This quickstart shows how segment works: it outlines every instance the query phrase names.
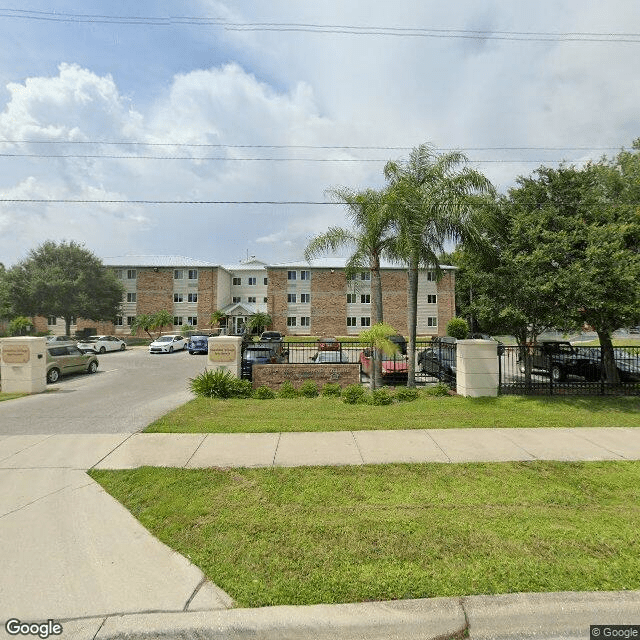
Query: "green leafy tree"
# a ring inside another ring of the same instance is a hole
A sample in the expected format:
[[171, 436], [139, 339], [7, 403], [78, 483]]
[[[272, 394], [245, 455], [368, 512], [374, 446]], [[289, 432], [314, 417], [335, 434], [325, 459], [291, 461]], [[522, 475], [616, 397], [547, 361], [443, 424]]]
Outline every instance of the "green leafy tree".
[[65, 318], [65, 332], [68, 336], [73, 318], [82, 318], [95, 321], [112, 320], [119, 313], [124, 291], [122, 284], [111, 270], [106, 268], [96, 256], [80, 244], [72, 241], [58, 244], [49, 240], [34, 250], [30, 251], [27, 258], [13, 267], [7, 274], [9, 291], [16, 313], [27, 316], [52, 316]]
[[14, 314], [12, 307], [11, 300], [8, 277], [7, 276], [7, 272], [3, 264], [0, 262], [0, 320], [8, 319], [12, 317]]
[[385, 323], [377, 323], [368, 329], [360, 332], [360, 340], [372, 344], [372, 371], [371, 388], [375, 389], [380, 386], [381, 372], [381, 354], [386, 354], [391, 355], [397, 352], [398, 348], [389, 338], [391, 335], [395, 335], [396, 331], [393, 327]]
[[463, 340], [467, 338], [469, 334], [469, 327], [467, 321], [463, 318], [457, 317], [453, 317], [447, 324], [447, 335], [454, 337], [460, 340]]
[[9, 324], [9, 333], [13, 336], [21, 336], [29, 334], [33, 330], [34, 326], [30, 319], [23, 316], [19, 316], [11, 320]]
[[488, 251], [491, 247], [486, 243], [485, 228], [490, 222], [491, 207], [487, 206], [495, 194], [494, 188], [484, 175], [466, 166], [467, 158], [459, 152], [437, 154], [426, 144], [413, 149], [407, 160], [387, 163], [384, 170], [388, 185], [388, 201], [395, 225], [395, 235], [393, 250], [394, 255], [406, 264], [408, 281], [408, 329], [409, 339], [408, 386], [415, 386], [415, 351], [417, 324], [418, 269], [422, 266], [435, 269], [438, 279], [443, 275], [437, 257], [444, 253], [446, 242], [459, 241]]
[[210, 323], [213, 327], [213, 325], [218, 325], [221, 329], [224, 323], [226, 325], [227, 316], [224, 312], [220, 310], [216, 310], [211, 314], [210, 319]]

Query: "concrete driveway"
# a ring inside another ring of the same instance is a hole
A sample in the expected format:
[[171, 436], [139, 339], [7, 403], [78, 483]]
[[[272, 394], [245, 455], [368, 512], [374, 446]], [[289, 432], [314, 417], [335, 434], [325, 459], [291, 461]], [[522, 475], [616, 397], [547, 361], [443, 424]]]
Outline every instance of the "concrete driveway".
[[173, 354], [149, 354], [146, 347], [138, 347], [122, 352], [107, 353], [99, 356], [99, 370], [95, 375], [79, 374], [63, 378], [57, 383], [48, 385], [46, 393], [0, 403], [0, 435], [84, 433], [133, 433], [141, 430], [152, 421], [192, 397], [187, 387], [188, 379], [205, 370], [206, 356], [189, 355], [187, 351]]

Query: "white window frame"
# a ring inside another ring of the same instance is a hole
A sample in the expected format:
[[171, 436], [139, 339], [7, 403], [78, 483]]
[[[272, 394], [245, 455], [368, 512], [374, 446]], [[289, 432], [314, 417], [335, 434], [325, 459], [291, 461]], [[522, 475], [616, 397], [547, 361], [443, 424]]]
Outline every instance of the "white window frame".
[[240, 286], [241, 284], [241, 277], [233, 277], [232, 280], [232, 285], [235, 286]]
[[183, 317], [174, 316], [174, 321], [173, 325], [176, 326], [182, 326], [183, 324]]
[[357, 294], [353, 293], [348, 293], [347, 296], [347, 304], [353, 304], [357, 303]]
[[188, 279], [191, 280], [197, 280], [198, 278], [198, 270], [196, 269], [189, 269], [188, 272]]
[[184, 270], [182, 269], [174, 269], [174, 280], [180, 280], [184, 279]]
[[310, 327], [310, 317], [301, 317], [300, 320], [300, 326], [303, 327]]
[[356, 327], [357, 325], [357, 317], [353, 316], [348, 316], [346, 319], [346, 326], [349, 327]]
[[294, 316], [291, 316], [287, 317], [287, 326], [290, 327], [296, 327], [297, 325], [297, 318]]
[[363, 304], [370, 304], [371, 302], [371, 298], [370, 294], [361, 294], [360, 297], [360, 303]]
[[257, 284], [257, 278], [255, 277], [248, 277], [247, 281], [247, 285], [254, 286]]
[[297, 302], [297, 294], [295, 293], [288, 293], [287, 296], [287, 302], [290, 304], [296, 304]]
[[293, 281], [297, 280], [297, 271], [288, 271], [287, 274], [287, 278], [289, 281]]
[[184, 298], [183, 293], [178, 293], [174, 292], [174, 297], [173, 299], [174, 303], [182, 303], [184, 302]]
[[360, 326], [363, 327], [370, 327], [371, 325], [371, 318], [366, 316], [362, 316], [364, 317], [360, 317]]
[[309, 281], [311, 278], [311, 272], [308, 270], [304, 270], [300, 271], [300, 280], [304, 280]]
[[241, 297], [237, 296], [233, 296], [235, 297], [232, 297], [232, 303], [236, 304], [241, 302]]
[[137, 301], [137, 293], [133, 292], [128, 292], [126, 295], [126, 299], [127, 303], [136, 303]]
[[188, 293], [187, 296], [187, 301], [191, 303], [197, 303], [198, 301], [198, 294], [197, 292], [195, 293]]
[[197, 326], [197, 316], [189, 316], [188, 318], [187, 316], [187, 321], [188, 325], [193, 326]]
[[300, 296], [300, 303], [310, 304], [310, 293], [301, 293]]
[[257, 299], [256, 296], [248, 296], [247, 301], [249, 303], [253, 303], [255, 304]]
[[437, 304], [437, 294], [427, 294], [427, 304]]
[[132, 280], [136, 279], [137, 277], [137, 270], [135, 269], [128, 269], [127, 272], [127, 279]]
[[427, 326], [430, 327], [437, 327], [438, 325], [438, 320], [437, 316], [428, 316], [427, 319]]

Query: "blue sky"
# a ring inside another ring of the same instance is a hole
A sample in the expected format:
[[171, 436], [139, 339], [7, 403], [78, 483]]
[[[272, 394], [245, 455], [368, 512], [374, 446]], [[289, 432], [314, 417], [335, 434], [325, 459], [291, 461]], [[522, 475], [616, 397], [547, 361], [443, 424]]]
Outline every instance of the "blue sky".
[[[580, 162], [614, 152], [640, 136], [639, 116], [640, 10], [637, 0], [582, 1], [458, 0], [449, 3], [421, 0], [376, 3], [354, 0], [292, 3], [288, 0], [231, 2], [213, 1], [59, 1], [10, 3], [0, 6], [0, 143], [0, 191], [1, 198], [23, 200], [115, 200], [119, 203], [0, 202], [0, 263], [14, 264], [45, 239], [80, 241], [99, 256], [135, 254], [175, 254], [230, 264], [249, 254], [274, 262], [299, 259], [309, 237], [345, 220], [341, 207], [313, 205], [219, 205], [135, 204], [133, 200], [324, 201], [331, 186], [381, 187], [384, 160], [406, 157], [407, 149], [335, 149], [339, 146], [410, 147], [426, 142], [440, 148], [460, 148], [502, 190], [543, 162]], [[594, 42], [611, 36], [568, 36], [580, 41], [566, 42], [558, 33], [621, 34], [630, 42]], [[285, 30], [265, 30], [267, 24], [288, 25]], [[480, 150], [489, 147], [529, 147], [515, 150]], [[406, 28], [440, 30], [417, 35]], [[336, 25], [350, 26], [349, 33], [336, 33]], [[147, 144], [96, 144], [100, 141]], [[157, 156], [187, 158], [161, 161]]]

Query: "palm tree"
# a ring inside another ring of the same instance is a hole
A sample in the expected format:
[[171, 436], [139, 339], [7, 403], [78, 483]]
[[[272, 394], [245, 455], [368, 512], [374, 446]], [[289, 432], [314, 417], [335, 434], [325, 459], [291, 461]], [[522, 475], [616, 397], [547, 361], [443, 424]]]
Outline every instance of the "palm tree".
[[264, 329], [272, 324], [272, 319], [270, 315], [266, 313], [262, 312], [257, 312], [250, 317], [247, 322], [246, 325], [251, 331], [255, 331], [257, 333], [261, 333], [263, 329]]
[[442, 275], [437, 257], [444, 252], [447, 241], [462, 241], [477, 246], [482, 246], [487, 198], [495, 195], [494, 187], [483, 174], [466, 166], [458, 168], [468, 160], [461, 152], [437, 154], [426, 144], [412, 150], [408, 160], [386, 163], [384, 173], [388, 183], [389, 208], [392, 213], [396, 231], [392, 250], [396, 258], [402, 260], [407, 266], [408, 288], [408, 327], [409, 339], [408, 386], [415, 386], [415, 349], [417, 326], [418, 269], [422, 266], [435, 268], [437, 278]]
[[[348, 279], [364, 269], [369, 269], [371, 276], [372, 324], [379, 324], [383, 323], [383, 306], [380, 267], [381, 259], [388, 254], [388, 247], [393, 238], [390, 234], [391, 220], [386, 204], [386, 192], [372, 189], [356, 191], [342, 187], [328, 191], [329, 195], [348, 206], [347, 215], [352, 223], [352, 228], [330, 227], [325, 233], [312, 238], [304, 252], [305, 260], [310, 261], [315, 257], [329, 253], [334, 253], [343, 248], [349, 248], [352, 253], [345, 266], [345, 275]], [[376, 358], [378, 364], [373, 369], [373, 383], [374, 388], [381, 375], [380, 359]]]

